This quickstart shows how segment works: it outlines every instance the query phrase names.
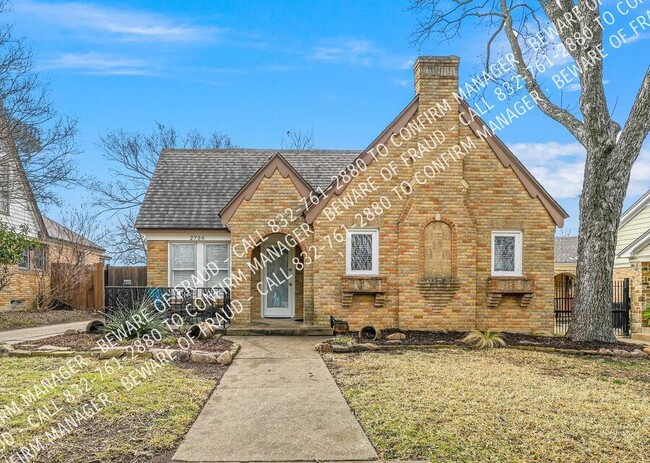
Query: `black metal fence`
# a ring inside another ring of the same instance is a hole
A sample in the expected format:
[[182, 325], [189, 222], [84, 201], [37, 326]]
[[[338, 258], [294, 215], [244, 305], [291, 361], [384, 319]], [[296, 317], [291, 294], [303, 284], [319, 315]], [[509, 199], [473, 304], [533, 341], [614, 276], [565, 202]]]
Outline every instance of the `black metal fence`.
[[150, 300], [157, 310], [164, 313], [168, 319], [176, 319], [181, 318], [187, 323], [197, 323], [211, 318], [218, 325], [220, 320], [227, 320], [230, 312], [231, 295], [229, 289], [198, 288], [184, 289], [179, 289], [171, 287], [117, 286], [106, 286], [105, 291], [105, 311], [107, 315], [115, 311], [130, 307], [145, 299]]
[[[630, 310], [631, 306], [630, 297], [630, 282], [628, 278], [623, 281], [613, 281], [612, 323], [616, 335], [621, 336], [630, 336]], [[561, 282], [556, 282], [554, 306], [555, 322], [555, 332], [558, 334], [564, 334], [567, 330], [571, 321], [573, 306], [574, 291], [573, 281], [562, 280]]]

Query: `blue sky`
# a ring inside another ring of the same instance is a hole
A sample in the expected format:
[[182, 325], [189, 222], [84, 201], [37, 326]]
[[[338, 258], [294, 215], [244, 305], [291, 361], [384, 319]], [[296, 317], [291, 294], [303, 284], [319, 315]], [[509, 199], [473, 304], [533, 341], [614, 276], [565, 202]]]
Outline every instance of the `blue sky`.
[[[419, 50], [409, 43], [415, 19], [406, 1], [199, 1], [70, 2], [15, 0], [9, 17], [34, 50], [39, 72], [51, 84], [52, 98], [60, 111], [79, 117], [80, 173], [101, 173], [102, 159], [97, 145], [99, 136], [113, 129], [150, 131], [156, 121], [184, 130], [226, 131], [238, 146], [250, 148], [277, 148], [287, 130], [313, 131], [317, 148], [358, 149], [365, 148], [414, 96], [412, 66], [416, 56], [454, 54], [461, 57], [461, 82], [479, 70], [485, 42], [484, 30], [467, 28], [458, 40], [442, 45], [430, 40]], [[578, 201], [584, 156], [581, 148], [562, 127], [535, 110], [498, 133], [572, 216], [564, 227], [577, 232]], [[625, 28], [629, 43], [613, 50], [605, 62], [606, 93], [616, 119], [624, 122], [649, 61], [650, 30], [633, 32], [629, 22], [648, 9], [642, 6], [625, 14], [615, 9], [616, 2], [606, 1], [603, 8], [613, 10], [618, 21], [609, 29]], [[650, 148], [647, 142], [633, 172], [626, 207], [650, 187]], [[88, 199], [85, 191], [64, 192], [65, 198], [73, 207]], [[570, 101], [578, 96], [573, 82], [563, 88], [562, 101]], [[56, 218], [60, 212], [53, 208], [47, 212]]]

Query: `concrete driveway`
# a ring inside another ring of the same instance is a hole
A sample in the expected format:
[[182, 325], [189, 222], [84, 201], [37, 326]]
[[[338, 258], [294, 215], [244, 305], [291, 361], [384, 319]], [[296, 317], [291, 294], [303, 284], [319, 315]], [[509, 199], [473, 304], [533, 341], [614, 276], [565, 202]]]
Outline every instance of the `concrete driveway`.
[[377, 454], [356, 420], [321, 358], [312, 348], [320, 339], [316, 337], [253, 337], [235, 339], [242, 344], [242, 348], [174, 456], [174, 462], [255, 462], [302, 461], [364, 461], [378, 459]]

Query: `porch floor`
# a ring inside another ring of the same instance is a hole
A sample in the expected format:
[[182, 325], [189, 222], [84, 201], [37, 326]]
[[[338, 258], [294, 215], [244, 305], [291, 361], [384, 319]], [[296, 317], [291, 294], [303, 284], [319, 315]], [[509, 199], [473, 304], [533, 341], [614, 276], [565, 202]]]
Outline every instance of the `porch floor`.
[[237, 326], [231, 326], [227, 328], [226, 333], [229, 336], [269, 335], [288, 336], [332, 336], [332, 328], [329, 326], [323, 326], [309, 325], [300, 320], [292, 319], [264, 319], [262, 320], [256, 320], [247, 325]]

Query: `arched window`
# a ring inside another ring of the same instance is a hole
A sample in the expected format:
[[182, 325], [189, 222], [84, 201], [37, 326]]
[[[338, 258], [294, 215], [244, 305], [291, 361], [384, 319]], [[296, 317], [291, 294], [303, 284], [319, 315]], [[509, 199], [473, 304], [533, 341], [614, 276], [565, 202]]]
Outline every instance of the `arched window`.
[[426, 278], [447, 278], [452, 277], [452, 232], [451, 228], [447, 223], [440, 221], [435, 221], [428, 224], [424, 230], [424, 272]]

